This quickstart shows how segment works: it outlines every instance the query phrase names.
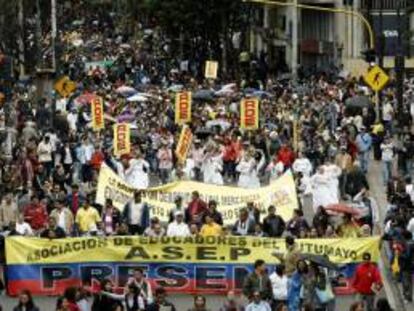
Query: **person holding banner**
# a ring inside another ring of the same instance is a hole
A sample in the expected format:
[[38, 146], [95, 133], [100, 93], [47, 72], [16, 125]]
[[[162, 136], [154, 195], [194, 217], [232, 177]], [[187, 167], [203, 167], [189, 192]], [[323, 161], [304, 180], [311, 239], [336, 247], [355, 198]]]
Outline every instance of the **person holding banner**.
[[257, 150], [260, 154], [260, 161], [255, 158], [256, 154], [256, 150], [251, 146], [245, 153], [236, 168], [236, 171], [240, 173], [238, 183], [238, 187], [251, 189], [260, 188], [260, 181], [258, 175], [261, 170], [265, 164], [265, 156], [261, 150]]
[[222, 156], [219, 149], [217, 145], [212, 145], [208, 150], [207, 148], [204, 158], [202, 166], [203, 178], [203, 182], [209, 184], [220, 185], [224, 184], [223, 180], [223, 176], [221, 174], [222, 168], [223, 170], [223, 165]]
[[137, 151], [136, 158], [132, 158], [129, 154], [123, 155], [121, 157], [121, 163], [117, 162], [115, 163], [116, 165], [118, 174], [128, 183], [132, 186], [137, 189], [147, 189], [149, 186], [149, 181], [148, 172], [150, 167], [148, 162], [142, 156], [141, 152]]

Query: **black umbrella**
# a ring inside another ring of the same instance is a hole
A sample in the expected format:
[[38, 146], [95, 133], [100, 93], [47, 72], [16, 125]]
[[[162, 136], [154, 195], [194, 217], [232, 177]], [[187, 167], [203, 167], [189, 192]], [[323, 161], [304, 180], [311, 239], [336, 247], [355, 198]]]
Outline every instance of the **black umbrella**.
[[327, 269], [334, 270], [340, 270], [339, 266], [329, 260], [328, 256], [324, 255], [325, 256], [320, 255], [308, 254], [301, 254], [299, 255], [300, 259], [312, 262], [318, 265], [319, 266], [326, 267]]
[[345, 102], [346, 106], [352, 108], [366, 108], [373, 104], [371, 103], [370, 99], [367, 96], [359, 95], [360, 96], [355, 96], [347, 99]]
[[200, 90], [193, 93], [192, 100], [209, 101], [213, 101], [214, 99], [214, 91], [206, 90]]

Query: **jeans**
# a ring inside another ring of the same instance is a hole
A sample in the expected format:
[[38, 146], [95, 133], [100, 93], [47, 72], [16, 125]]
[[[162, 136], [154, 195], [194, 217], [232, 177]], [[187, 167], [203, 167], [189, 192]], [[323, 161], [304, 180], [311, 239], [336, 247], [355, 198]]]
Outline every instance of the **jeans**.
[[236, 179], [236, 163], [233, 161], [224, 161], [223, 164], [223, 175], [225, 178], [229, 178], [230, 180], [234, 182]]
[[389, 181], [392, 176], [392, 161], [383, 161], [383, 179], [384, 185], [387, 185]]
[[365, 173], [367, 173], [368, 169], [369, 161], [369, 151], [367, 151], [359, 153], [358, 158], [358, 159], [360, 163], [361, 170]]
[[164, 184], [168, 183], [169, 179], [170, 171], [169, 169], [159, 169], [159, 172], [160, 178], [163, 184]]
[[401, 271], [401, 279], [403, 291], [403, 295], [406, 300], [411, 301], [412, 301], [413, 286], [412, 273], [411, 271]]
[[339, 187], [341, 196], [343, 197], [346, 193], [345, 188], [346, 190], [347, 177], [347, 173], [344, 172], [340, 175], [339, 180]]
[[368, 311], [374, 311], [375, 299], [375, 295], [364, 295], [360, 294], [359, 297], [359, 301], [363, 302], [365, 307], [365, 310]]

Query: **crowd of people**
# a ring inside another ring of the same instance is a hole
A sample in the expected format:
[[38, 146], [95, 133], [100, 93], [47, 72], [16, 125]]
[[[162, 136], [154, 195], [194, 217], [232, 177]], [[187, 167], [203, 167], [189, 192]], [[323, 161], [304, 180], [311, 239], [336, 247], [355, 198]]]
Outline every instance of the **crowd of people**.
[[[413, 212], [414, 187], [411, 181], [414, 145], [411, 123], [414, 110], [410, 105], [412, 92], [406, 91], [403, 118], [396, 120], [397, 106], [392, 87], [383, 99], [381, 117], [369, 106], [354, 105], [355, 100], [371, 95], [363, 82], [349, 76], [317, 75], [296, 83], [291, 80], [278, 80], [269, 73], [267, 79], [260, 79], [258, 62], [254, 57], [237, 80], [202, 80], [202, 63], [184, 59], [178, 60], [169, 53], [169, 42], [157, 27], [140, 23], [134, 36], [116, 24], [120, 18], [111, 12], [67, 11], [67, 19], [79, 22], [66, 24], [59, 35], [64, 48], [58, 71], [76, 83], [76, 90], [70, 97], [39, 98], [33, 83], [15, 83], [12, 89], [0, 86], [0, 135], [2, 152], [0, 174], [0, 231], [3, 236], [37, 236], [50, 239], [80, 236], [144, 235], [149, 236], [216, 236], [227, 235], [286, 238], [288, 249], [274, 273], [268, 276], [263, 261], [255, 262], [255, 271], [246, 281], [243, 294], [250, 301], [242, 306], [237, 295], [231, 291], [222, 310], [290, 310], [335, 310], [335, 299], [327, 272], [320, 266], [298, 259], [294, 238], [359, 238], [384, 233], [391, 261], [397, 261], [406, 300], [412, 301], [412, 289], [414, 216]], [[238, 221], [225, 226], [217, 201], [206, 202], [196, 190], [189, 203], [177, 196], [167, 224], [151, 216], [151, 207], [141, 199], [142, 191], [152, 186], [180, 180], [193, 180], [218, 185], [224, 184], [253, 189], [276, 179], [288, 170], [293, 171], [300, 205], [289, 220], [279, 217], [277, 206], [269, 206], [264, 215], [252, 201], [239, 211]], [[93, 297], [92, 310], [175, 310], [162, 288], [154, 288], [154, 296], [141, 271], [137, 271], [123, 294], [113, 293], [110, 280], [105, 280]], [[137, 190], [121, 213], [108, 198], [104, 206], [94, 203], [99, 169], [104, 162]], [[182, 89], [193, 92], [191, 129], [195, 138], [185, 163], [179, 163], [174, 152], [180, 128], [174, 121], [174, 94]], [[373, 310], [375, 293], [381, 289], [381, 278], [370, 261], [370, 254], [364, 254], [364, 262], [356, 273], [354, 288], [364, 298], [350, 310]], [[248, 96], [260, 97], [260, 128], [254, 131], [240, 129], [239, 101]], [[382, 180], [388, 195], [389, 207], [379, 206], [370, 192], [367, 175], [371, 160], [380, 161], [383, 168]], [[131, 124], [132, 153], [118, 158], [113, 155], [112, 123], [123, 121]], [[58, 303], [57, 310], [90, 310], [82, 305], [87, 296], [81, 289], [69, 288]], [[90, 101], [95, 96], [102, 96], [105, 109], [105, 129], [97, 132], [92, 129]], [[37, 311], [29, 292], [23, 290], [16, 310]], [[206, 297], [195, 296], [193, 310], [206, 310]], [[329, 207], [342, 205], [348, 207], [334, 213]], [[385, 224], [380, 221], [380, 209], [386, 211]], [[372, 270], [372, 279], [364, 280], [363, 274]], [[388, 310], [380, 299], [377, 310]], [[135, 93], [141, 94], [138, 100], [128, 100]], [[304, 214], [308, 206], [313, 212], [311, 216]]]

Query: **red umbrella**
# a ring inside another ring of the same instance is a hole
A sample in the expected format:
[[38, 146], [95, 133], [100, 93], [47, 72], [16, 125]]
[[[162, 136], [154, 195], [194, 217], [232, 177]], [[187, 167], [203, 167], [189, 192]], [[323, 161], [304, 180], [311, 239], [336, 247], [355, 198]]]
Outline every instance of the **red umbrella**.
[[76, 104], [80, 105], [84, 105], [88, 104], [94, 99], [96, 95], [93, 93], [85, 93], [79, 96], [74, 100]]
[[359, 208], [358, 210], [357, 208], [341, 203], [337, 203], [339, 204], [331, 204], [325, 207], [325, 209], [329, 214], [333, 214], [334, 215], [339, 213], [344, 214], [350, 214], [354, 216], [359, 216], [360, 214]]

